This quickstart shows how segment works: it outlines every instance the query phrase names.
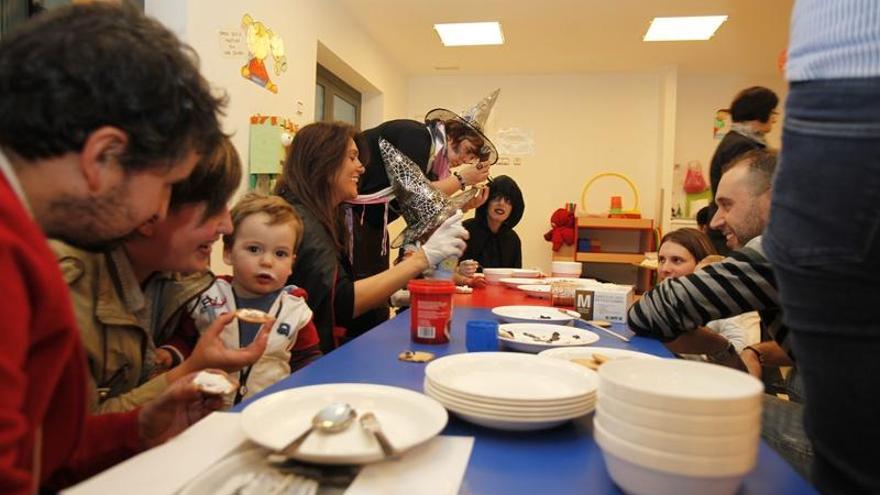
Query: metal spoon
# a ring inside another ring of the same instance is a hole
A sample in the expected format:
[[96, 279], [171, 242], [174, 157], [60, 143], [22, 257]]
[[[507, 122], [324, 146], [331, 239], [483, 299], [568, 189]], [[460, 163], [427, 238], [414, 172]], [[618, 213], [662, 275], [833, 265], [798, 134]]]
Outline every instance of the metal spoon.
[[337, 433], [347, 429], [357, 416], [356, 410], [346, 403], [332, 403], [318, 411], [312, 419], [311, 426], [304, 432], [295, 438], [278, 452], [285, 454], [293, 452], [298, 448], [313, 431], [318, 431], [324, 433]]

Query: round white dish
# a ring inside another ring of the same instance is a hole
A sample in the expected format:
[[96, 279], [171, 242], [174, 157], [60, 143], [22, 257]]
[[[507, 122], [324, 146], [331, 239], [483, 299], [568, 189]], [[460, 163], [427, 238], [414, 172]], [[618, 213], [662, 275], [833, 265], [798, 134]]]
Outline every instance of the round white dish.
[[606, 430], [619, 438], [647, 448], [655, 449], [675, 454], [691, 455], [709, 458], [740, 455], [751, 452], [757, 451], [760, 434], [760, 425], [756, 424], [754, 429], [747, 433], [734, 435], [707, 435], [671, 433], [631, 424], [610, 414], [599, 403], [596, 416]]
[[425, 375], [432, 383], [453, 391], [490, 400], [536, 402], [576, 401], [596, 392], [598, 380], [595, 373], [585, 367], [559, 360], [544, 359], [531, 354], [500, 352], [481, 352], [444, 356], [429, 363], [425, 369]]
[[581, 416], [595, 409], [596, 401], [595, 397], [588, 398], [574, 406], [569, 406], [554, 408], [544, 408], [538, 409], [527, 407], [505, 408], [501, 406], [487, 406], [478, 402], [462, 400], [441, 391], [433, 386], [427, 379], [423, 385], [425, 393], [445, 406], [456, 410], [481, 416], [514, 420], [534, 420], [555, 419]]
[[734, 495], [740, 487], [744, 475], [737, 475], [726, 477], [693, 477], [656, 470], [636, 464], [624, 458], [616, 456], [608, 450], [603, 450], [603, 454], [611, 479], [626, 493], [632, 495], [702, 495], [706, 494], [721, 495]]
[[589, 400], [596, 398], [597, 394], [595, 391], [588, 394], [570, 398], [558, 400], [536, 399], [508, 399], [492, 397], [476, 394], [471, 394], [446, 387], [430, 380], [427, 376], [424, 381], [431, 383], [432, 387], [446, 394], [457, 398], [468, 403], [475, 403], [498, 406], [518, 408], [537, 407], [545, 407], [549, 408], [575, 406]]
[[530, 296], [542, 299], [550, 299], [551, 292], [550, 291], [550, 285], [542, 284], [544, 285], [520, 285], [516, 288], [526, 293], [526, 294]]
[[668, 359], [664, 360], [630, 359], [611, 361], [599, 367], [600, 385], [600, 395], [610, 395], [630, 403], [665, 411], [702, 414], [744, 414], [760, 410], [762, 402], [763, 384], [755, 378], [745, 373], [717, 365], [693, 361]]
[[565, 360], [580, 359], [590, 359], [595, 352], [611, 359], [628, 359], [632, 358], [649, 359], [663, 359], [657, 356], [645, 353], [623, 349], [603, 347], [569, 347], [567, 348], [560, 348], [550, 349], [540, 352], [539, 356]]
[[496, 285], [500, 283], [501, 278], [508, 278], [512, 277], [513, 269], [509, 268], [485, 268], [482, 273], [484, 274], [487, 283]]
[[749, 472], [755, 465], [757, 458], [757, 452], [734, 456], [716, 457], [708, 457], [674, 454], [659, 450], [647, 448], [621, 439], [607, 431], [600, 422], [594, 418], [593, 425], [594, 436], [595, 440], [602, 450], [641, 466], [660, 471], [694, 477], [728, 477], [741, 476]]
[[512, 277], [510, 278], [504, 278], [500, 279], [500, 283], [510, 288], [517, 288], [523, 285], [530, 285], [541, 284], [540, 279], [532, 278]]
[[541, 276], [542, 272], [537, 269], [514, 269], [512, 272], [512, 277], [521, 278], [536, 278]]
[[508, 323], [534, 323], [569, 324], [577, 318], [555, 307], [516, 305], [513, 306], [501, 306], [492, 309], [492, 313], [497, 317]]
[[634, 425], [641, 426], [671, 433], [694, 434], [707, 436], [714, 435], [723, 436], [737, 434], [748, 434], [760, 428], [761, 414], [760, 410], [748, 414], [738, 415], [706, 415], [668, 412], [643, 407], [623, 401], [609, 395], [604, 395], [600, 400], [603, 410], [620, 419]]
[[[389, 440], [397, 451], [402, 452], [433, 438], [446, 426], [448, 416], [443, 406], [435, 400], [412, 390], [382, 385], [344, 383], [309, 386], [284, 390], [259, 399], [245, 408], [241, 415], [241, 422], [245, 435], [254, 442], [272, 450], [279, 450], [308, 428], [315, 413], [328, 404], [342, 402], [350, 404], [359, 414], [374, 412]], [[291, 456], [303, 461], [327, 464], [360, 464], [381, 460], [384, 456], [375, 438], [355, 424], [340, 433], [330, 434], [312, 433]]]
[[[591, 331], [569, 326], [559, 325], [528, 323], [512, 323], [499, 325], [498, 339], [505, 347], [522, 352], [538, 353], [551, 348], [582, 346], [587, 346], [599, 340], [599, 336]], [[512, 338], [504, 335], [502, 330], [514, 336]], [[558, 339], [551, 342], [554, 334], [558, 334]]]

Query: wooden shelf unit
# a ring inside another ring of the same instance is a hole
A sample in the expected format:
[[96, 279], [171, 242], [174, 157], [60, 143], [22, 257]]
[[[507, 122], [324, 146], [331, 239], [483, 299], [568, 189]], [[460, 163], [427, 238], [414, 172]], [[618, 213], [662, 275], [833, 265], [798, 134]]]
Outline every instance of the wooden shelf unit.
[[[612, 238], [617, 242], [602, 245], [601, 252], [581, 252], [576, 250], [577, 246], [564, 246], [557, 252], [553, 253], [552, 259], [556, 261], [578, 261], [588, 263], [602, 263], [624, 265], [636, 272], [636, 292], [641, 293], [651, 287], [655, 271], [635, 266], [644, 259], [643, 252], [656, 251], [656, 238], [654, 221], [650, 219], [624, 219], [600, 217], [578, 217], [577, 221], [576, 236], [578, 240], [585, 238], [602, 240], [603, 236]], [[631, 281], [619, 281], [619, 283], [631, 283]]]

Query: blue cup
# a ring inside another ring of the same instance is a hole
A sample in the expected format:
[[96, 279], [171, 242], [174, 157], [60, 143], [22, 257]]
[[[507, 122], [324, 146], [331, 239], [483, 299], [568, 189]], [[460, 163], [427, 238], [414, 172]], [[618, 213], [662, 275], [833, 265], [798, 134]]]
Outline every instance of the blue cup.
[[469, 320], [466, 325], [466, 347], [468, 352], [477, 352], [498, 351], [498, 343], [497, 334], [499, 325], [496, 321], [488, 320]]

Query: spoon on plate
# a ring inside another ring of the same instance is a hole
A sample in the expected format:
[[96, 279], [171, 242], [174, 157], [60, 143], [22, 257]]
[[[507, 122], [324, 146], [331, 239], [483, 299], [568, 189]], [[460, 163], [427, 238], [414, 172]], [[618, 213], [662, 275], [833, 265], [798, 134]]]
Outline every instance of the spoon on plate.
[[312, 419], [310, 427], [284, 447], [278, 450], [278, 453], [284, 454], [288, 454], [295, 451], [305, 440], [312, 432], [317, 431], [324, 433], [338, 433], [348, 428], [357, 416], [356, 411], [348, 403], [331, 403], [324, 407], [317, 412]]

